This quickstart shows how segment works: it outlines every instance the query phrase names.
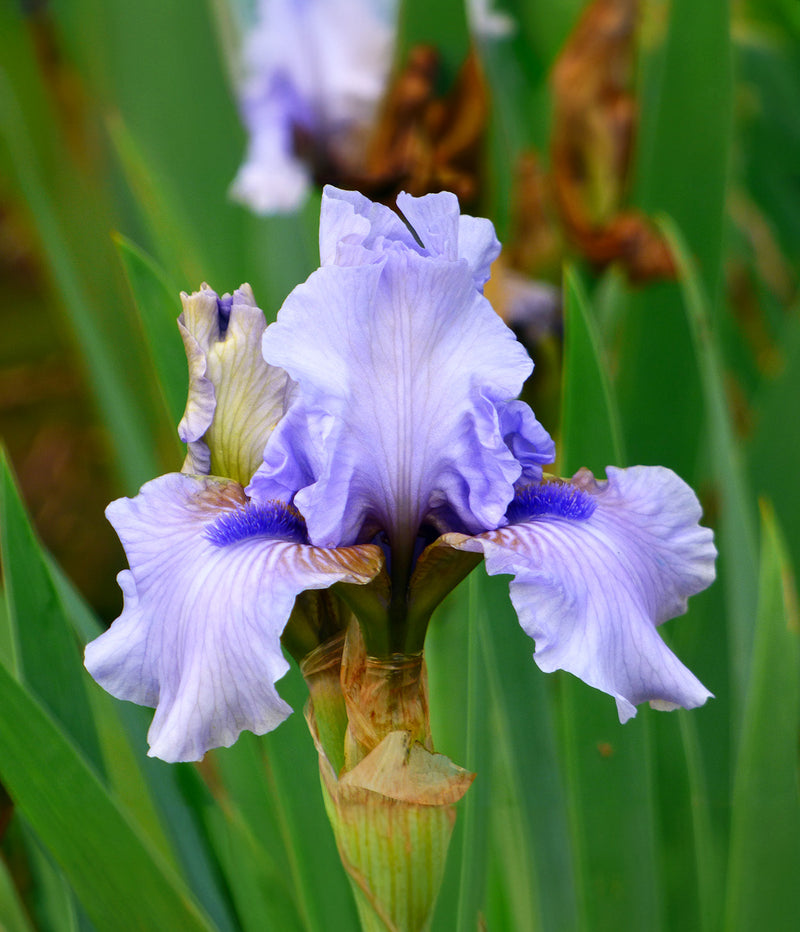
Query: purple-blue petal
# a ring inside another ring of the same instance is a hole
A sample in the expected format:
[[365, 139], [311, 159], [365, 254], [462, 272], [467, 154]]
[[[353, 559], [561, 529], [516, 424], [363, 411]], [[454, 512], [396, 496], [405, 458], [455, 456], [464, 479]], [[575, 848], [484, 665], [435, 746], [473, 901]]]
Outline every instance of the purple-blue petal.
[[[449, 193], [401, 200], [419, 225], [423, 246], [393, 212], [357, 194], [327, 187], [323, 199], [320, 239], [323, 267], [293, 291], [264, 337], [264, 358], [285, 370], [298, 385], [296, 397], [268, 442], [262, 465], [247, 490], [256, 500], [292, 500], [305, 519], [311, 541], [326, 547], [368, 539], [379, 529], [408, 548], [424, 523], [473, 533], [501, 524], [517, 483], [540, 480], [542, 463], [553, 461], [554, 444], [527, 406], [515, 399], [533, 366], [526, 352], [485, 300], [475, 280], [497, 243], [490, 223], [458, 217], [458, 201]], [[459, 236], [465, 220], [470, 256], [461, 255]]]
[[458, 200], [451, 192], [441, 192], [418, 197], [403, 193], [397, 196], [397, 205], [414, 230], [418, 239], [428, 254], [453, 260], [458, 258], [465, 259], [469, 263], [476, 289], [482, 290], [490, 275], [491, 264], [498, 257], [501, 248], [492, 223], [488, 220], [460, 214]]
[[505, 443], [522, 469], [517, 485], [539, 482], [542, 477], [542, 466], [554, 462], [556, 453], [554, 442], [544, 427], [539, 423], [530, 407], [520, 400], [513, 400], [498, 407], [499, 428]]
[[635, 467], [625, 470], [608, 467], [608, 481], [599, 483], [584, 469], [568, 484], [549, 483], [520, 490], [509, 510], [510, 525], [468, 539], [452, 535], [453, 546], [485, 554], [488, 573], [513, 575], [509, 590], [522, 627], [536, 642], [535, 660], [543, 671], [566, 670], [615, 697], [622, 722], [636, 713], [636, 705], [647, 700], [660, 709], [701, 706], [711, 694], [662, 641], [655, 628], [664, 621], [686, 611], [688, 597], [704, 589], [713, 581], [716, 552], [711, 531], [699, 525], [701, 510], [695, 494], [671, 471], [661, 467]]
[[365, 583], [380, 569], [380, 553], [373, 546], [329, 551], [297, 543], [297, 520], [278, 506], [249, 506], [237, 482], [172, 473], [146, 484], [135, 498], [114, 501], [106, 511], [125, 548], [130, 567], [118, 576], [125, 599], [123, 612], [107, 632], [86, 646], [85, 666], [100, 685], [117, 698], [157, 707], [148, 736], [151, 755], [170, 761], [199, 760], [209, 748], [232, 744], [244, 728], [260, 734], [275, 728], [291, 711], [274, 686], [288, 669], [279, 640], [297, 596], [302, 590], [326, 588], [338, 581]]
[[386, 249], [380, 262], [353, 267], [325, 266], [291, 294], [264, 339], [264, 358], [286, 370], [299, 386], [295, 402], [266, 445], [264, 466], [255, 475], [249, 491], [260, 500], [279, 497], [291, 481], [309, 469], [314, 480], [297, 489], [294, 502], [306, 520], [311, 541], [327, 546], [362, 540], [366, 529], [383, 528], [392, 539], [412, 540], [430, 512], [450, 505], [463, 528], [474, 532], [500, 523], [523, 469], [504, 438], [499, 412], [516, 396], [532, 366], [527, 354], [475, 287], [468, 262], [423, 256], [411, 249]]

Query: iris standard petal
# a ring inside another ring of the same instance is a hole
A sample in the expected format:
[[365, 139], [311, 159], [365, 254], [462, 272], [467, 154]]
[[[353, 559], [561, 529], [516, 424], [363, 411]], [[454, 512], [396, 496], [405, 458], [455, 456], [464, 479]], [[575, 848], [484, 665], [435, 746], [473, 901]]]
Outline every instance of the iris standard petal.
[[113, 501], [106, 512], [125, 548], [131, 568], [118, 577], [126, 599], [122, 613], [107, 632], [87, 646], [85, 660], [88, 671], [108, 692], [119, 698], [157, 707], [148, 737], [151, 755], [170, 761], [197, 760], [210, 748], [231, 745], [244, 728], [261, 735], [277, 726], [291, 711], [273, 685], [288, 669], [279, 640], [297, 595], [303, 590], [326, 588], [338, 581], [365, 583], [381, 569], [380, 551], [370, 546], [329, 551], [298, 543], [303, 524], [282, 506], [247, 506], [241, 485], [224, 480], [170, 473], [145, 485], [136, 498]]
[[432, 511], [452, 510], [458, 520], [454, 527], [474, 532], [497, 525], [502, 519], [522, 469], [504, 439], [498, 411], [515, 397], [533, 366], [526, 353], [475, 287], [468, 262], [421, 255], [412, 249], [386, 249], [380, 262], [355, 267], [325, 266], [292, 292], [264, 339], [264, 356], [298, 382], [298, 394], [289, 415], [276, 428], [265, 452], [265, 466], [255, 475], [251, 489], [260, 498], [274, 497], [287, 487], [286, 476], [296, 472], [299, 458], [311, 468], [313, 480], [293, 500], [307, 521], [311, 541], [323, 545], [355, 542], [365, 536], [364, 528], [385, 530], [393, 544], [413, 540], [421, 524]]
[[405, 248], [423, 255], [451, 260], [464, 259], [470, 264], [476, 289], [481, 291], [489, 277], [491, 264], [498, 256], [501, 248], [490, 220], [461, 215], [457, 198], [453, 193], [443, 192], [417, 197], [404, 193], [398, 194], [397, 205], [408, 224], [404, 223], [395, 212], [381, 204], [373, 202], [358, 192], [341, 190], [329, 185], [324, 188], [320, 222], [320, 246], [321, 264], [356, 265], [378, 261], [385, 251], [393, 246]]
[[466, 259], [472, 271], [476, 288], [481, 291], [489, 277], [491, 264], [498, 257], [501, 247], [492, 223], [487, 219], [461, 215], [457, 197], [449, 192], [442, 192], [415, 197], [403, 192], [397, 197], [397, 205], [413, 228], [420, 242], [428, 253], [450, 259]]
[[380, 261], [387, 247], [394, 244], [423, 254], [423, 249], [407, 226], [394, 211], [382, 204], [374, 202], [359, 192], [339, 189], [330, 185], [325, 185], [321, 204], [319, 240], [321, 265], [355, 266]]
[[204, 283], [200, 291], [188, 296], [182, 293], [183, 311], [178, 321], [189, 364], [189, 391], [185, 414], [178, 427], [179, 437], [189, 446], [182, 472], [203, 475], [211, 474], [231, 478], [243, 484], [247, 482], [260, 464], [267, 437], [285, 409], [292, 386], [285, 372], [265, 363], [261, 351], [261, 342], [266, 323], [263, 313], [256, 305], [250, 286], [245, 284], [232, 295], [219, 296]]
[[535, 641], [535, 658], [542, 671], [566, 670], [615, 697], [621, 722], [635, 715], [637, 703], [649, 701], [659, 708], [699, 707], [711, 694], [660, 639], [655, 626], [686, 611], [688, 597], [706, 588], [713, 581], [716, 552], [711, 531], [698, 525], [702, 510], [692, 490], [669, 469], [659, 467], [607, 468], [608, 481], [598, 483], [587, 469], [580, 471], [569, 484], [546, 483], [523, 491], [509, 511], [510, 525], [471, 538], [449, 535], [447, 541], [461, 549], [484, 552], [489, 574], [512, 574], [511, 597], [523, 628]]

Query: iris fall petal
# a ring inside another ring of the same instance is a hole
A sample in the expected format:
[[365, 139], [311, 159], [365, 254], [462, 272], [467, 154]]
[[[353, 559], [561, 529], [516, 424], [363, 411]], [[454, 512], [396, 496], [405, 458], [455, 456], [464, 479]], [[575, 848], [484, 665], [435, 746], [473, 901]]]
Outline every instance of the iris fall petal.
[[470, 538], [450, 534], [448, 540], [460, 549], [484, 553], [489, 574], [512, 574], [511, 597], [523, 628], [536, 642], [535, 658], [542, 671], [566, 670], [615, 697], [622, 722], [635, 715], [637, 704], [649, 700], [657, 709], [701, 706], [711, 694], [677, 658], [657, 634], [656, 625], [686, 611], [688, 597], [712, 583], [716, 553], [711, 531], [698, 525], [701, 509], [694, 492], [670, 470], [662, 467], [608, 468], [606, 482], [598, 482], [584, 469], [573, 480], [542, 500], [533, 514], [507, 526]]
[[[87, 646], [85, 660], [88, 671], [113, 696], [157, 708], [149, 734], [150, 754], [168, 761], [197, 760], [210, 748], [231, 745], [244, 728], [261, 735], [277, 726], [292, 711], [276, 692], [275, 683], [289, 669], [279, 642], [296, 597], [302, 590], [327, 588], [338, 580], [363, 585], [381, 569], [379, 550], [370, 546], [329, 551], [294, 542], [294, 533], [282, 540], [257, 522], [236, 522], [246, 501], [240, 485], [226, 480], [170, 474], [146, 484], [136, 498], [113, 501], [106, 512], [126, 550], [130, 567], [118, 577], [125, 597], [124, 610], [108, 631]], [[221, 515], [230, 522], [219, 531]]]

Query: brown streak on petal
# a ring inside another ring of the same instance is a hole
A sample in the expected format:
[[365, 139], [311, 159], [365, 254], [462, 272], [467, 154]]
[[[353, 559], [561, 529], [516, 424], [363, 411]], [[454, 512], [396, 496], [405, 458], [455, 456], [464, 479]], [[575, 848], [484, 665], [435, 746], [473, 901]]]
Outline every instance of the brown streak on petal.
[[574, 475], [571, 480], [568, 480], [572, 485], [581, 490], [591, 494], [596, 494], [602, 490], [605, 484], [596, 480], [592, 471], [586, 467], [581, 467]]
[[380, 573], [384, 562], [383, 554], [379, 547], [369, 544], [363, 544], [346, 547], [336, 548], [320, 548], [311, 546], [307, 548], [306, 558], [309, 566], [319, 571], [328, 572], [343, 570], [350, 574], [356, 583], [366, 584]]
[[203, 510], [234, 510], [246, 505], [248, 501], [243, 488], [240, 484], [232, 480], [209, 477], [203, 477], [203, 488], [194, 495], [193, 503]]

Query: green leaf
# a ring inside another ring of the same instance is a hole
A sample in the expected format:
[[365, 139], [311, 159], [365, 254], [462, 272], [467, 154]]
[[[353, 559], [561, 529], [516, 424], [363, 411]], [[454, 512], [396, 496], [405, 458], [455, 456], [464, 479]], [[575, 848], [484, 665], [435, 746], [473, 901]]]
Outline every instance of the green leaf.
[[[725, 207], [731, 145], [733, 84], [732, 80], [729, 0], [707, 0], [701, 6], [691, 0], [674, 0], [666, 6], [655, 3], [642, 5], [649, 18], [649, 33], [641, 48], [642, 73], [638, 91], [639, 132], [636, 142], [636, 175], [632, 203], [650, 216], [660, 211], [674, 218], [684, 232], [691, 254], [698, 258], [701, 277], [711, 301], [711, 313], [723, 316], [716, 302], [721, 292]], [[664, 464], [689, 481], [695, 475], [702, 438], [701, 393], [688, 327], [680, 309], [679, 291], [674, 283], [661, 283], [630, 293], [619, 353], [617, 388], [627, 450], [632, 462]]]
[[[162, 3], [150, 0], [135, 4], [116, 1], [79, 0], [51, 6], [50, 11], [65, 48], [85, 84], [88, 93], [111, 123], [122, 122], [133, 149], [124, 170], [145, 223], [153, 234], [153, 241], [144, 241], [140, 229], [129, 224], [120, 228], [152, 253], [183, 289], [193, 290], [205, 279], [220, 291], [231, 290], [242, 281], [242, 255], [246, 247], [243, 225], [248, 213], [231, 203], [226, 193], [245, 151], [245, 135], [221, 59], [220, 46], [208, 4], [185, 0]], [[130, 206], [119, 185], [120, 200]]]
[[177, 198], [169, 185], [169, 179], [154, 170], [150, 160], [146, 157], [140, 145], [121, 116], [113, 115], [107, 119], [107, 128], [121, 166], [152, 240], [156, 244], [161, 261], [166, 267], [171, 277], [180, 279], [190, 290], [207, 277], [214, 277], [201, 257], [202, 250], [196, 239], [197, 231], [191, 227]]
[[[620, 727], [612, 699], [561, 673], [562, 719], [569, 801], [577, 856], [582, 926], [596, 930], [628, 928], [661, 928], [661, 895], [656, 857], [657, 835], [650, 730], [647, 710], [641, 710], [637, 719]], [[563, 396], [562, 470], [568, 475], [584, 464], [596, 469], [622, 461], [616, 412], [590, 310], [574, 273], [568, 270], [565, 280], [565, 356]]]
[[35, 927], [49, 932], [78, 932], [82, 928], [79, 924], [79, 913], [85, 918], [85, 913], [81, 911], [75, 896], [65, 876], [24, 818], [19, 819], [20, 834], [26, 855], [26, 863], [31, 875], [31, 890], [27, 894], [28, 902]]
[[486, 623], [486, 613], [478, 591], [478, 574], [474, 573], [468, 578], [466, 587], [468, 595], [466, 622], [462, 630], [467, 642], [466, 745], [463, 765], [480, 775], [466, 795], [460, 817], [463, 822], [459, 895], [454, 927], [460, 932], [470, 932], [480, 925], [479, 916], [485, 912], [487, 847], [489, 841], [490, 751], [486, 739], [488, 732], [486, 682], [480, 658], [481, 630]]
[[[244, 735], [230, 749], [219, 749], [213, 754], [221, 776], [223, 805], [228, 797], [232, 808], [231, 843], [238, 836], [236, 821], [242, 816], [260, 847], [257, 863], [251, 864], [250, 875], [234, 886], [234, 897], [243, 896], [247, 883], [264, 882], [278, 893], [265, 916], [275, 918], [283, 914], [299, 916], [301, 927], [309, 932], [327, 932], [333, 916], [341, 929], [358, 928], [358, 921], [350, 886], [339, 858], [323, 804], [317, 756], [301, 710], [308, 695], [307, 686], [294, 665], [280, 685], [281, 694], [296, 712], [276, 730], [261, 738]], [[236, 858], [223, 857], [223, 870], [233, 868]], [[210, 827], [213, 837], [219, 837], [219, 821], [211, 821]], [[282, 873], [285, 889], [275, 875], [275, 863]], [[250, 903], [249, 915], [257, 904]]]
[[470, 49], [470, 41], [465, 4], [459, 0], [441, 0], [435, 4], [424, 0], [403, 0], [400, 11], [397, 61], [401, 68], [405, 66], [409, 50], [417, 44], [433, 45], [439, 53], [445, 75], [440, 90], [447, 90]]
[[485, 623], [480, 630], [480, 651], [488, 684], [490, 712], [484, 737], [490, 759], [491, 800], [490, 823], [492, 857], [487, 904], [489, 928], [512, 928], [520, 931], [545, 929], [562, 932], [578, 928], [577, 894], [566, 799], [558, 758], [555, 711], [551, 696], [552, 679], [541, 673], [532, 660], [532, 640], [522, 631], [510, 601], [507, 577], [486, 577], [484, 573], [476, 572], [479, 594], [483, 601]]
[[[460, 902], [465, 928], [474, 929], [480, 915], [490, 928], [570, 930], [577, 928], [576, 897], [565, 798], [559, 772], [553, 711], [548, 691], [549, 681], [531, 661], [532, 643], [519, 626], [508, 595], [508, 577], [488, 577], [480, 567], [450, 595], [434, 616], [425, 645], [430, 688], [431, 725], [435, 748], [478, 774], [460, 806], [444, 881], [432, 928], [445, 932], [452, 930]], [[470, 617], [477, 627], [468, 631]]]
[[[445, 754], [458, 765], [466, 766], [468, 679], [468, 640], [465, 628], [470, 588], [469, 580], [465, 580], [450, 593], [434, 614], [426, 634], [425, 653], [429, 687], [429, 703], [432, 737], [436, 751]], [[469, 797], [476, 789], [477, 781], [485, 779], [486, 774], [479, 774], [466, 796], [457, 806], [457, 816], [444, 876], [435, 909], [432, 927], [436, 932], [452, 932], [460, 896], [461, 862], [464, 837], [464, 808]]]
[[[90, 696], [107, 766], [109, 782], [118, 800], [125, 805], [139, 828], [147, 831], [154, 846], [172, 863], [179, 863], [192, 889], [221, 932], [232, 932], [237, 926], [219, 874], [218, 855], [207, 834], [205, 824], [209, 811], [217, 805], [194, 765], [168, 764], [146, 755], [146, 735], [152, 716], [152, 710], [114, 699], [93, 683]], [[63, 603], [67, 609], [70, 620], [82, 641], [90, 640], [103, 632], [101, 627], [72, 585], [57, 567], [50, 567]]]
[[[240, 923], [245, 932], [257, 932], [266, 927], [290, 931], [310, 928], [304, 917], [304, 908], [297, 900], [298, 890], [293, 882], [297, 874], [287, 868], [288, 855], [285, 846], [286, 838], [282, 837], [280, 808], [287, 806], [287, 801], [277, 798], [268, 779], [270, 764], [264, 757], [264, 740], [244, 732], [232, 747], [214, 752], [213, 762], [218, 780], [214, 805], [204, 809], [204, 818], [224, 875], [235, 903]], [[323, 895], [330, 880], [321, 881], [318, 895]], [[341, 873], [339, 866], [333, 862], [334, 877]]]
[[57, 113], [53, 94], [40, 73], [33, 40], [34, 30], [27, 30], [21, 11], [11, 4], [0, 5], [0, 141], [5, 152], [3, 161], [31, 219], [46, 270], [52, 282], [54, 300], [63, 308], [84, 362], [96, 403], [107, 428], [114, 436], [118, 470], [128, 488], [135, 488], [157, 471], [157, 461], [153, 451], [153, 438], [163, 428], [144, 362], [143, 349], [134, 329], [131, 310], [108, 238], [112, 209], [106, 192], [98, 183], [97, 168], [76, 156], [74, 138], [63, 131], [68, 123], [78, 136], [86, 127], [77, 128], [63, 113]]
[[0, 928], [5, 932], [34, 932], [34, 928], [29, 919], [19, 898], [11, 876], [4, 860], [0, 857]]
[[800, 628], [798, 624], [796, 593], [784, 542], [771, 507], [763, 504], [761, 559], [756, 627], [742, 733], [735, 774], [726, 923], [726, 929], [738, 932], [749, 930], [800, 928], [800, 900], [797, 881], [800, 876], [800, 791], [798, 787], [797, 737], [800, 732]]
[[102, 759], [84, 684], [84, 676], [77, 642], [49, 572], [47, 561], [35, 536], [16, 488], [5, 454], [0, 449], [0, 547], [10, 630], [13, 649], [6, 666], [43, 704], [59, 721], [67, 734], [76, 742], [98, 770], [102, 771]]
[[731, 646], [731, 669], [735, 689], [734, 708], [741, 702], [745, 689], [746, 674], [752, 643], [757, 591], [756, 576], [758, 562], [754, 518], [740, 450], [734, 436], [725, 388], [724, 371], [716, 336], [712, 323], [707, 294], [680, 231], [670, 219], [662, 219], [660, 226], [677, 261], [685, 308], [700, 376], [707, 426], [709, 455], [713, 475], [721, 500], [720, 534], [723, 557], [721, 573], [725, 586]]
[[183, 415], [187, 391], [187, 367], [186, 358], [176, 322], [182, 308], [177, 288], [171, 285], [152, 259], [133, 243], [118, 233], [114, 239], [132, 291], [141, 320], [146, 342], [149, 348], [170, 418], [176, 425]]
[[180, 879], [136, 829], [102, 785], [93, 771], [46, 710], [12, 677], [5, 667], [0, 666], [0, 778], [22, 813], [61, 866], [98, 931], [121, 932], [150, 929], [211, 930], [211, 926]]
[[[107, 766], [108, 780], [117, 800], [125, 806], [138, 827], [149, 835], [151, 842], [171, 864], [180, 863], [191, 887], [221, 932], [230, 932], [238, 925], [231, 916], [230, 905], [221, 889], [216, 857], [204, 830], [204, 818], [214, 803], [195, 767], [186, 764], [170, 765], [146, 755], [146, 734], [152, 715], [151, 710], [118, 701], [91, 682], [90, 699]], [[70, 622], [82, 643], [100, 635], [103, 629], [78, 592], [56, 564], [50, 560], [50, 572]]]
[[717, 301], [721, 284], [725, 199], [728, 180], [733, 106], [733, 82], [729, 0], [707, 0], [700, 6], [691, 0], [671, 0], [665, 45], [647, 60], [641, 99], [642, 124], [639, 138], [637, 204], [648, 213], [663, 212], [671, 215], [684, 232], [692, 255], [696, 256], [703, 283], [713, 303]]
[[765, 379], [753, 406], [755, 429], [749, 444], [749, 471], [751, 484], [759, 493], [778, 503], [788, 546], [793, 558], [796, 573], [800, 568], [800, 497], [789, 493], [787, 486], [787, 475], [796, 475], [800, 469], [800, 431], [790, 429], [790, 414], [800, 395], [800, 306], [796, 305], [787, 312], [786, 324], [780, 342], [781, 366], [773, 379]]
[[[602, 347], [594, 319], [589, 310], [588, 301], [574, 268], [567, 268], [564, 278], [565, 334], [564, 363], [565, 375], [562, 388], [562, 429], [563, 439], [562, 458], [566, 464], [561, 470], [570, 474], [583, 465], [599, 472], [608, 465], [622, 463], [622, 439], [616, 407], [612, 402], [611, 389], [607, 373], [608, 367], [602, 355]], [[563, 455], [564, 448], [568, 451], [569, 459]]]
[[[149, 837], [148, 845], [170, 863], [174, 859], [165, 834], [165, 827], [208, 909], [219, 918], [221, 928], [233, 928], [225, 919], [226, 908], [221, 903], [207, 853], [180, 792], [174, 785], [178, 771], [146, 758], [143, 728], [125, 728], [134, 717], [139, 723], [146, 712], [118, 703], [91, 683], [93, 706], [89, 704], [84, 684], [90, 682], [82, 664], [76, 638], [76, 630], [83, 641], [100, 633], [100, 627], [58, 569], [54, 579], [50, 561], [42, 552], [30, 526], [4, 460], [0, 462], [0, 506], [3, 565], [15, 653], [13, 666], [22, 682], [59, 719], [61, 731], [80, 746], [85, 764], [90, 762], [97, 773], [105, 772], [104, 759], [108, 761], [108, 778], [118, 797], [130, 805], [129, 815]], [[162, 826], [154, 809], [154, 799], [166, 823]], [[9, 714], [3, 706], [0, 716]], [[0, 720], [0, 731], [7, 726]]]

